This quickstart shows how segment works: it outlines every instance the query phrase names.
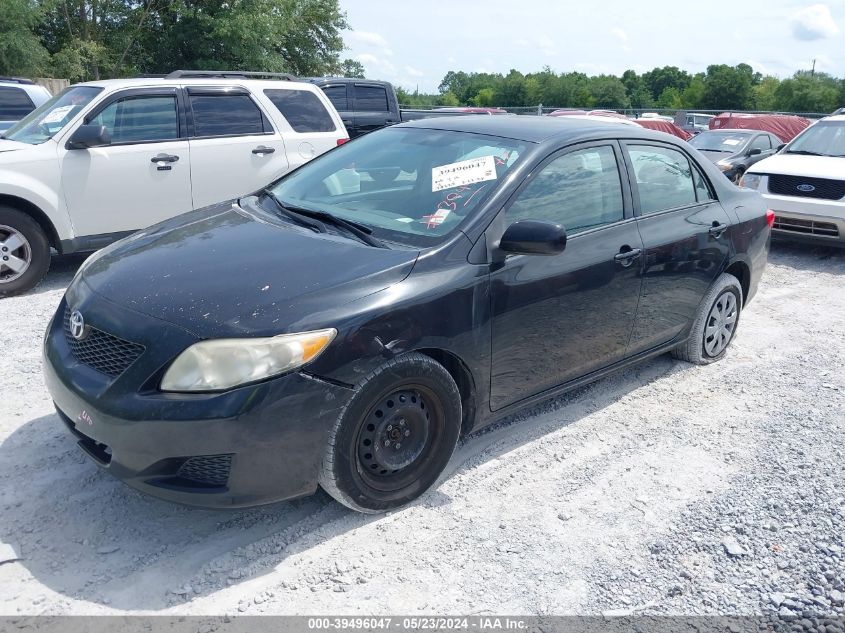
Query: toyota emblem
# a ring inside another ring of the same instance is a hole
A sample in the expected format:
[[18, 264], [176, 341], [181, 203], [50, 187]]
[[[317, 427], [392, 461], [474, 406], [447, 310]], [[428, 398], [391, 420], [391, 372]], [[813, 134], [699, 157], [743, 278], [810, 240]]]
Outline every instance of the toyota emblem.
[[82, 340], [87, 333], [84, 318], [80, 311], [76, 310], [71, 313], [69, 325], [70, 332], [74, 339], [78, 340]]
[[816, 189], [814, 185], [808, 184], [801, 184], [796, 187], [799, 191], [807, 193], [814, 191]]

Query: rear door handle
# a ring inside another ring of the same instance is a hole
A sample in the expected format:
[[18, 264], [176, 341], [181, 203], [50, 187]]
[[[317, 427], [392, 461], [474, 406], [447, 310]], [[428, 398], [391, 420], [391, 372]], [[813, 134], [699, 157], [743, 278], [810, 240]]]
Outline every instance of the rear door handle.
[[263, 146], [259, 146], [252, 150], [252, 154], [258, 155], [271, 154], [275, 152], [275, 148], [267, 147]]
[[152, 163], [173, 163], [179, 161], [179, 156], [173, 155], [163, 154], [159, 154], [150, 159]]
[[717, 239], [727, 230], [728, 226], [727, 224], [718, 224], [715, 221], [709, 230], [710, 235]]
[[642, 252], [640, 248], [634, 249], [621, 250], [614, 256], [614, 260], [626, 267], [631, 265], [635, 259], [639, 258]]

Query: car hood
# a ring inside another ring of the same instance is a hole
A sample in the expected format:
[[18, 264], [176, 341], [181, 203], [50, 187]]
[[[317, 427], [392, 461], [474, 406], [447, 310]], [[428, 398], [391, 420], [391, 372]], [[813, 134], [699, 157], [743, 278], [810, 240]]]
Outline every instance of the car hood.
[[[31, 147], [31, 145], [24, 143], [19, 142], [6, 139], [0, 139], [0, 152], [5, 152], [26, 149]], [[0, 127], [0, 132], [2, 132], [2, 127]]]
[[233, 336], [264, 336], [331, 326], [333, 313], [341, 306], [396, 284], [409, 275], [419, 251], [375, 248], [334, 234], [320, 234], [286, 223], [257, 209], [248, 211], [230, 202], [186, 214], [139, 232], [99, 252], [79, 277], [95, 292], [113, 302], [182, 327], [201, 338]]
[[778, 154], [758, 162], [748, 172], [763, 174], [776, 174], [842, 180], [845, 176], [845, 157], [832, 157], [812, 156], [793, 154]]
[[734, 158], [737, 154], [731, 154], [724, 152], [715, 151], [699, 150], [700, 153], [710, 160], [715, 163], [721, 160], [729, 160]]

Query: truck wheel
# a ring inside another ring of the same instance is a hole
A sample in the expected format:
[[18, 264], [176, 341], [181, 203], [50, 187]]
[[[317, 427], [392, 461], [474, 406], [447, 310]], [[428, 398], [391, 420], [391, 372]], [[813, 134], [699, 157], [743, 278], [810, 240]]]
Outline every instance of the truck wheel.
[[710, 364], [723, 358], [736, 332], [742, 307], [742, 291], [739, 281], [731, 275], [724, 272], [714, 283], [700, 305], [688, 340], [673, 350], [672, 355], [676, 358], [700, 365]]
[[436, 481], [451, 457], [458, 439], [461, 422], [461, 397], [455, 382], [444, 368], [429, 357], [415, 352], [395, 358], [377, 369], [364, 379], [331, 431], [319, 478], [320, 486], [339, 502], [354, 510], [367, 513], [379, 513], [403, 506], [420, 496]]
[[46, 236], [40, 226], [29, 216], [13, 208], [0, 206], [0, 297], [15, 295], [34, 288], [44, 277], [50, 265], [50, 246]]

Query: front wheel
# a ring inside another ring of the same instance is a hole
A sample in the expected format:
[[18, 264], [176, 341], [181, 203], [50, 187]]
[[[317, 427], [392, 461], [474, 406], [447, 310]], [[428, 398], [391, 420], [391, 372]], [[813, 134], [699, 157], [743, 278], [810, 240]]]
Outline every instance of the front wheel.
[[24, 292], [36, 286], [46, 274], [50, 263], [50, 245], [41, 227], [29, 216], [13, 208], [0, 206], [0, 297], [10, 296]]
[[688, 340], [673, 350], [672, 353], [675, 358], [702, 365], [712, 363], [723, 358], [736, 333], [742, 308], [742, 289], [737, 278], [724, 272], [715, 282], [699, 306]]
[[339, 502], [354, 510], [369, 513], [383, 512], [403, 506], [420, 496], [435, 482], [448, 463], [458, 441], [461, 419], [461, 398], [456, 384], [446, 369], [429, 357], [416, 353], [409, 353], [393, 359], [373, 372], [362, 381], [355, 395], [341, 414], [330, 435], [319, 478], [320, 486]]

